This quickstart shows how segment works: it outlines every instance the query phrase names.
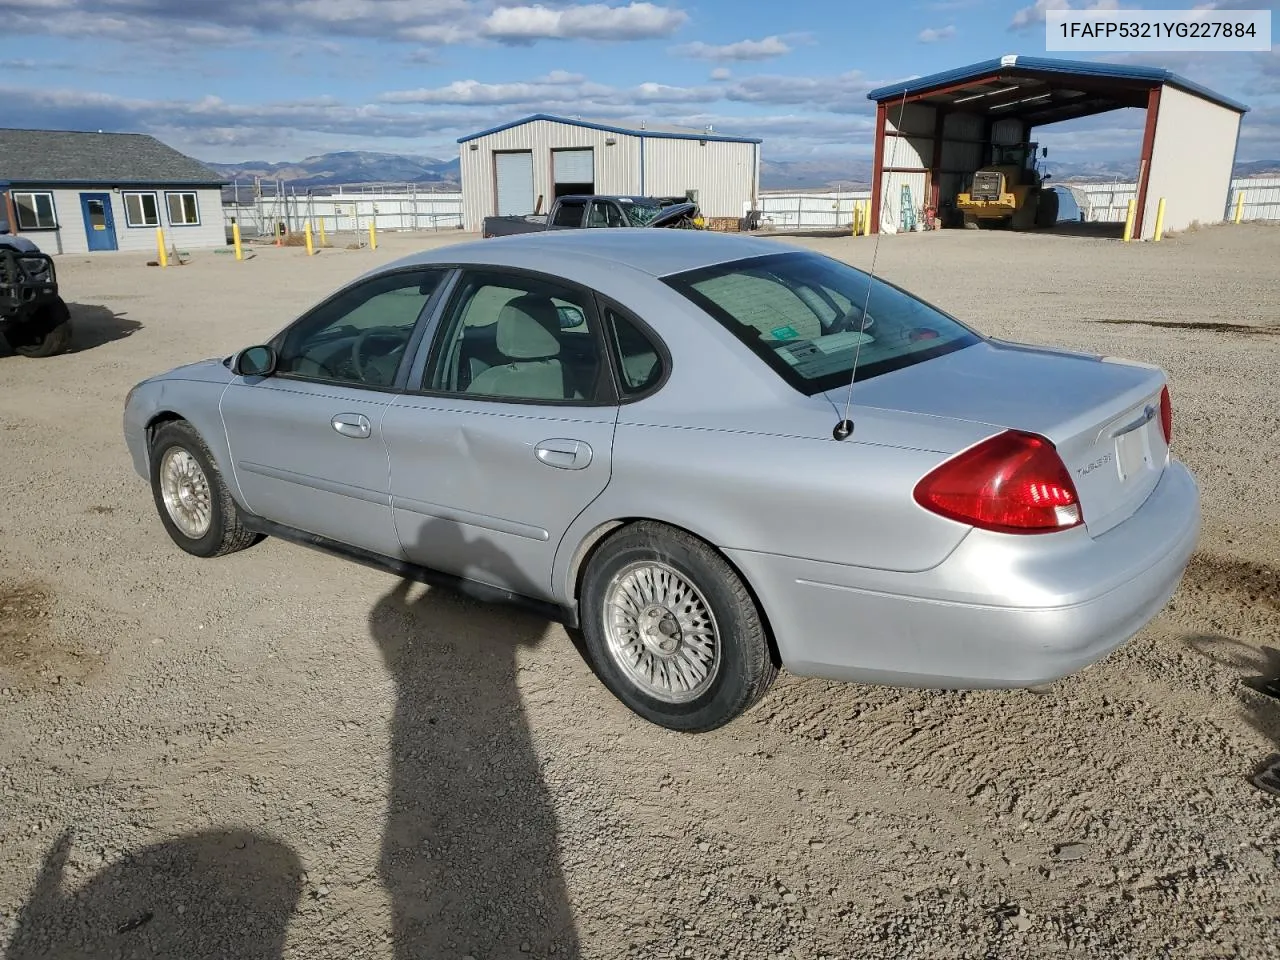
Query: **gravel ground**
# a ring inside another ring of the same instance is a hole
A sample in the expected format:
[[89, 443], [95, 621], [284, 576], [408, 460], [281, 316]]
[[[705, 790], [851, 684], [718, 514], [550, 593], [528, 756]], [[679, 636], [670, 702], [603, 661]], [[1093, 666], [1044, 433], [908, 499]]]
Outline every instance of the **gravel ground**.
[[[0, 356], [0, 936], [11, 957], [464, 958], [1250, 957], [1280, 956], [1280, 802], [1249, 783], [1256, 766], [1280, 746], [1280, 704], [1253, 687], [1280, 672], [1280, 507], [1274, 479], [1280, 445], [1280, 228], [1248, 225], [1199, 230], [1155, 244], [961, 231], [883, 238], [877, 271], [997, 335], [1157, 361], [1171, 372], [1177, 450], [1201, 480], [1206, 521], [1198, 553], [1172, 604], [1129, 645], [1083, 673], [1033, 692], [921, 692], [781, 677], [761, 706], [726, 729], [692, 738], [641, 723], [604, 692], [564, 631], [530, 615], [401, 584], [391, 576], [275, 540], [217, 562], [191, 559], [169, 543], [121, 442], [120, 413], [126, 389], [147, 374], [262, 339], [341, 281], [411, 249], [457, 236], [384, 236], [379, 251], [265, 249], [243, 265], [211, 251], [164, 272], [131, 255], [61, 259], [59, 270], [79, 324], [75, 353], [45, 361]], [[785, 239], [868, 265], [873, 239]]]

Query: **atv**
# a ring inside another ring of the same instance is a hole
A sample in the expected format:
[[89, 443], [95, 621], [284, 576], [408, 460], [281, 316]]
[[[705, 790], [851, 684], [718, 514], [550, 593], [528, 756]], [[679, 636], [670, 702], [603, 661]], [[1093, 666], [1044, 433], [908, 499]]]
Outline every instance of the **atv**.
[[71, 321], [69, 309], [59, 294], [55, 268], [51, 257], [41, 252], [35, 244], [24, 237], [0, 234], [0, 334], [18, 355], [35, 358], [51, 357], [66, 351], [71, 343]]

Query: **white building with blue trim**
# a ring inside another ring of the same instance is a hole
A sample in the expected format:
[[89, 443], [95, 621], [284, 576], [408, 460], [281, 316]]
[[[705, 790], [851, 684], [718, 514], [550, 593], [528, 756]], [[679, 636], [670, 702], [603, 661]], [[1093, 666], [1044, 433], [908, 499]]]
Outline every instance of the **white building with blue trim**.
[[741, 218], [747, 204], [754, 208], [759, 194], [760, 139], [722, 135], [713, 131], [644, 124], [633, 127], [541, 114], [537, 114], [459, 139], [465, 230], [478, 231], [485, 216], [546, 213], [557, 196], [582, 193], [664, 197], [693, 196], [705, 218]]
[[55, 255], [123, 251], [157, 251], [157, 228], [164, 229], [167, 241], [181, 249], [225, 246], [226, 236], [220, 190], [223, 178], [208, 167], [147, 135], [44, 130], [0, 129], [0, 231], [26, 235], [44, 252]]

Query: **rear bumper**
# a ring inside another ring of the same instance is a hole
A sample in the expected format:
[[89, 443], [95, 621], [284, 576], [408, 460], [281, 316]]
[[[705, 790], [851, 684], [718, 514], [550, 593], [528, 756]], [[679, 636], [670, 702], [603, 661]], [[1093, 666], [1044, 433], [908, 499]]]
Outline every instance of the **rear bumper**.
[[1143, 506], [1131, 517], [1095, 540], [1081, 528], [1058, 534], [1017, 537], [972, 531], [947, 560], [927, 572], [902, 574], [743, 551], [728, 551], [755, 588], [769, 618], [785, 668], [794, 674], [908, 686], [974, 689], [1026, 687], [1058, 679], [1101, 659], [1141, 630], [1161, 610], [1175, 590], [1197, 541], [1200, 523], [1199, 494], [1193, 478], [1183, 465], [1174, 461]]

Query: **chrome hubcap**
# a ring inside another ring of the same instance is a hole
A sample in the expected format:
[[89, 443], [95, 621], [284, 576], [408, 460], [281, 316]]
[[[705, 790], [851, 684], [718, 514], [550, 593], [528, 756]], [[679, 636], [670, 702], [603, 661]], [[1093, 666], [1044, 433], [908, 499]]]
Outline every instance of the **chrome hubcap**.
[[167, 450], [163, 456], [159, 472], [162, 497], [169, 517], [183, 534], [192, 539], [200, 539], [209, 531], [212, 516], [210, 487], [205, 474], [197, 460], [185, 449], [174, 447]]
[[704, 595], [674, 568], [659, 561], [643, 561], [626, 566], [615, 575], [605, 592], [604, 627], [610, 654], [619, 667], [644, 693], [669, 703], [691, 702], [706, 691], [718, 675], [722, 655], [717, 624]]

